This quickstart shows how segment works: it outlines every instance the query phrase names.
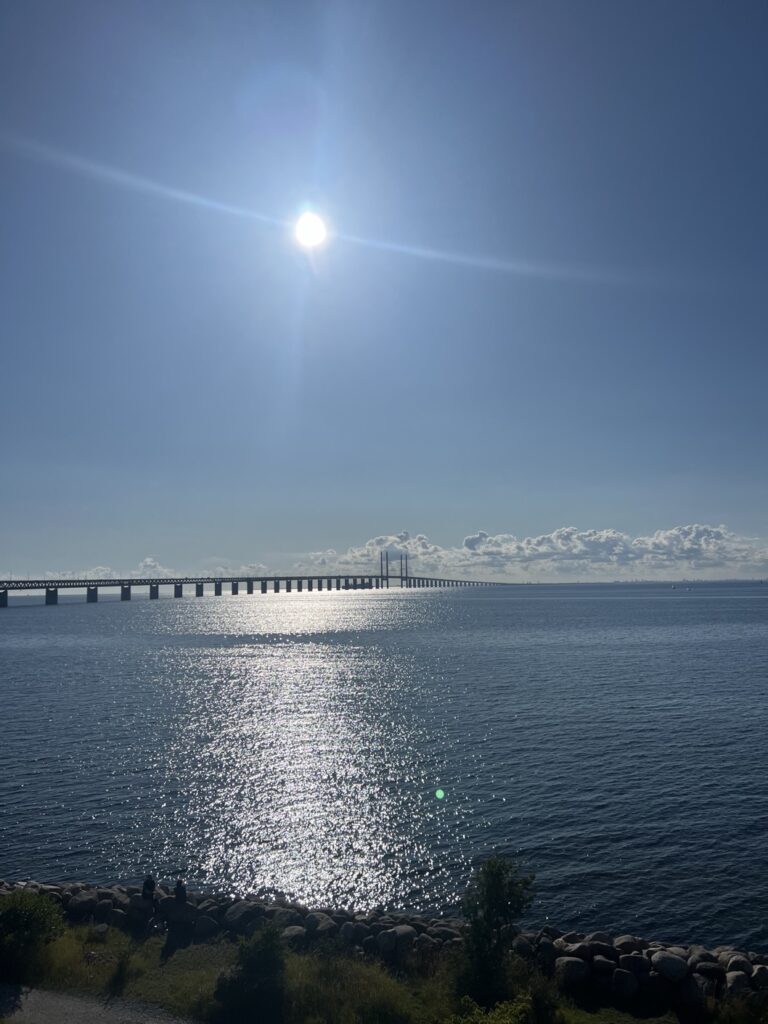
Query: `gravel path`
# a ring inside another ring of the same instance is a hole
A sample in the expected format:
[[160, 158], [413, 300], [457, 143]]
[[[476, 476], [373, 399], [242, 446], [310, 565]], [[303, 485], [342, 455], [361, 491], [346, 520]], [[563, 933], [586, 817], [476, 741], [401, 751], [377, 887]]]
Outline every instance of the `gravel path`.
[[78, 996], [39, 990], [20, 989], [13, 986], [0, 986], [0, 1021], [12, 1024], [184, 1024], [180, 1019], [169, 1015], [159, 1009], [116, 999], [108, 1002], [87, 996]]

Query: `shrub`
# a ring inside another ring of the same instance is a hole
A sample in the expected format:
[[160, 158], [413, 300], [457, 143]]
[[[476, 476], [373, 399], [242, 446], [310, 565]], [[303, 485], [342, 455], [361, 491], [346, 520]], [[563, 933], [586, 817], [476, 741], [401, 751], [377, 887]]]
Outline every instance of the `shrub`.
[[18, 982], [32, 980], [39, 966], [40, 955], [44, 947], [63, 931], [63, 912], [49, 897], [34, 893], [18, 890], [0, 900], [0, 977], [4, 980]]
[[285, 989], [285, 953], [281, 943], [279, 931], [272, 926], [256, 933], [239, 947], [237, 963], [233, 971], [220, 977], [215, 990], [215, 998], [218, 1005], [214, 1015], [227, 1022], [253, 1021], [258, 1020], [262, 1024], [281, 1024], [283, 1017], [283, 1008]]
[[500, 857], [492, 857], [480, 866], [471, 879], [463, 901], [463, 908], [467, 923], [466, 947], [469, 964], [468, 986], [471, 995], [483, 1005], [489, 1006], [504, 996], [504, 958], [512, 936], [512, 925], [515, 919], [531, 905], [534, 876], [521, 874], [516, 863]]

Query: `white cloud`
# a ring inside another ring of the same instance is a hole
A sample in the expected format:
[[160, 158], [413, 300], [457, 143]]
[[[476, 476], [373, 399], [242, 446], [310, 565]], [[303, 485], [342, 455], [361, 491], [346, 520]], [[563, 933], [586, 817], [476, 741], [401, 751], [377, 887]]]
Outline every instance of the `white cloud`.
[[380, 551], [389, 551], [391, 569], [399, 571], [399, 557], [407, 553], [410, 572], [434, 575], [514, 580], [645, 579], [691, 576], [709, 578], [762, 575], [768, 571], [768, 548], [764, 543], [735, 534], [723, 526], [693, 524], [658, 530], [650, 536], [632, 536], [611, 528], [579, 530], [575, 527], [561, 527], [547, 534], [521, 538], [511, 534], [491, 535], [481, 530], [464, 538], [460, 546], [444, 547], [432, 542], [423, 534], [412, 535], [408, 532], [377, 536], [340, 554], [332, 549], [308, 554], [300, 567], [334, 571], [377, 571]]

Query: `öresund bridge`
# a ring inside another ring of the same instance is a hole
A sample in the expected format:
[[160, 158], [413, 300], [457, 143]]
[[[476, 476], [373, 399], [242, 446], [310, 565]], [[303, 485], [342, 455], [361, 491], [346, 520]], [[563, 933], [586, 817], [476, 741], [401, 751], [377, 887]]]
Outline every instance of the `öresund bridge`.
[[409, 574], [407, 555], [400, 558], [399, 572], [390, 571], [388, 552], [382, 552], [378, 574], [356, 572], [352, 573], [312, 575], [294, 573], [264, 576], [225, 575], [208, 577], [112, 578], [99, 579], [83, 578], [0, 580], [0, 608], [8, 607], [10, 591], [44, 591], [46, 605], [57, 605], [60, 590], [85, 590], [87, 603], [97, 603], [100, 589], [120, 589], [120, 600], [130, 601], [133, 588], [148, 588], [150, 599], [159, 599], [161, 587], [172, 587], [174, 598], [184, 597], [184, 586], [193, 587], [196, 598], [204, 596], [206, 586], [213, 587], [214, 596], [222, 596], [226, 584], [232, 595], [238, 595], [242, 584], [247, 594], [281, 593], [325, 591], [389, 589], [392, 580], [402, 588], [494, 587], [507, 585], [500, 582], [440, 578]]

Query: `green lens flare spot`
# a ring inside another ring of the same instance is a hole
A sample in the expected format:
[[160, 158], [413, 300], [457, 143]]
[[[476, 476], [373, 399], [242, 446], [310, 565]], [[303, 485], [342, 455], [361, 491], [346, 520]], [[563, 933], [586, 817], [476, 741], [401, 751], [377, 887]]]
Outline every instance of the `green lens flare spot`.
[[435, 791], [435, 795], [438, 800], [440, 800], [444, 799], [445, 795], [444, 790], [442, 789], [438, 789]]

